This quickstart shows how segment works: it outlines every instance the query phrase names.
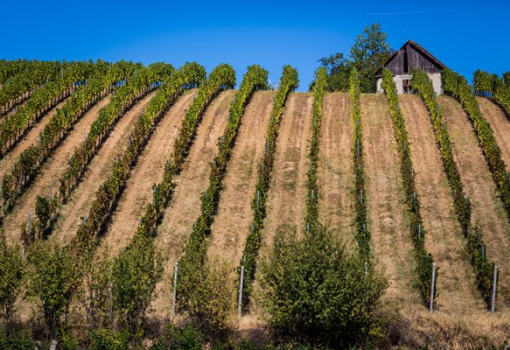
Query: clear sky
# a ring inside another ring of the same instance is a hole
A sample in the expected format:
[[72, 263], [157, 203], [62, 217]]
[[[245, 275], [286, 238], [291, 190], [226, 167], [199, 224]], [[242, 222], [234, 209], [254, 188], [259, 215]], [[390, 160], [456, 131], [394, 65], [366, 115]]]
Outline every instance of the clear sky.
[[231, 64], [241, 78], [247, 66], [256, 63], [269, 70], [271, 82], [279, 81], [283, 64], [292, 64], [300, 73], [300, 91], [306, 90], [318, 65], [318, 59], [336, 52], [348, 53], [357, 35], [369, 24], [379, 22], [387, 33], [390, 45], [397, 50], [407, 39], [413, 39], [429, 51], [447, 66], [471, 79], [473, 71], [479, 68], [499, 74], [510, 70], [510, 1], [493, 0], [488, 2], [467, 0], [439, 1], [369, 1], [270, 1], [262, 0], [250, 2], [236, 1], [86, 1], [6, 1], [2, 3], [2, 19], [0, 23], [0, 58], [10, 59], [23, 58], [46, 60], [80, 60], [101, 58], [110, 61], [122, 59], [138, 61], [148, 64], [157, 61], [166, 61], [178, 66], [187, 61], [196, 61], [210, 70], [216, 65], [223, 62]]

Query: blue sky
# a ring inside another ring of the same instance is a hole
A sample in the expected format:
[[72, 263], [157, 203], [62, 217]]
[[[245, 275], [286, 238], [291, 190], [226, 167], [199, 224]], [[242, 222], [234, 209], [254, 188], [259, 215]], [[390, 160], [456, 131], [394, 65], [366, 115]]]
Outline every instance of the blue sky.
[[178, 66], [187, 61], [197, 61], [210, 71], [217, 64], [227, 62], [235, 68], [240, 79], [247, 66], [256, 63], [269, 70], [271, 82], [279, 81], [283, 64], [292, 64], [300, 73], [300, 91], [306, 90], [318, 65], [318, 59], [336, 52], [348, 53], [357, 35], [369, 24], [379, 22], [387, 33], [390, 45], [397, 50], [408, 38], [415, 40], [448, 66], [470, 79], [474, 70], [481, 69], [500, 74], [510, 69], [510, 20], [510, 2], [497, 0], [485, 3], [469, 0], [415, 2], [411, 1], [324, 1], [320, 2], [260, 1], [253, 2], [231, 1], [136, 1], [92, 1], [57, 1], [47, 2], [40, 1], [6, 2], [2, 4], [3, 15], [0, 24], [0, 58], [10, 59], [25, 58], [45, 60], [54, 59], [79, 60], [100, 58], [111, 61], [129, 59], [147, 64], [157, 61], [166, 61]]

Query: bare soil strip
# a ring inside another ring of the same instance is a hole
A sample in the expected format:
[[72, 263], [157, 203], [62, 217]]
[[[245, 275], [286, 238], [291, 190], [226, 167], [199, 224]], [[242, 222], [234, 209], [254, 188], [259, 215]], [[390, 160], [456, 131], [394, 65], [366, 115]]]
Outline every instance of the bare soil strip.
[[355, 184], [352, 149], [354, 131], [351, 119], [351, 111], [349, 95], [345, 93], [327, 93], [324, 98], [320, 146], [320, 158], [318, 170], [319, 202], [319, 213], [320, 221], [327, 224], [333, 229], [339, 231], [340, 235], [350, 242], [350, 245], [355, 243], [353, 222], [355, 218], [353, 193]]
[[265, 133], [267, 129], [273, 104], [272, 100], [275, 94], [274, 92], [265, 91], [255, 93], [247, 107], [241, 122], [239, 133], [230, 159], [221, 194], [217, 213], [212, 226], [212, 233], [208, 250], [209, 256], [216, 255], [226, 260], [230, 264], [237, 264], [241, 259], [253, 214], [251, 206], [258, 177], [258, 167], [265, 151]]
[[[509, 240], [510, 226], [491, 173], [488, 167], [482, 152], [478, 144], [476, 136], [466, 114], [459, 103], [449, 97], [440, 97], [438, 101], [443, 111], [443, 116], [447, 121], [454, 150], [454, 157], [459, 169], [466, 194], [469, 195], [472, 205], [472, 215], [473, 221], [482, 230], [487, 247], [489, 260], [497, 264], [499, 268], [498, 295], [498, 310], [508, 312], [510, 304], [510, 262], [508, 258], [508, 252], [510, 252], [510, 245]], [[507, 120], [501, 120], [493, 125], [493, 130], [498, 130], [501, 124], [508, 124]]]
[[406, 209], [396, 141], [394, 139], [388, 102], [384, 95], [372, 95], [362, 94], [361, 99], [361, 107], [364, 142], [364, 154], [367, 183], [367, 204], [369, 228], [372, 235], [373, 252], [377, 267], [383, 271], [389, 283], [387, 293], [388, 299], [395, 302], [400, 306], [407, 305], [422, 305], [418, 290], [413, 288], [413, 284], [416, 279], [415, 266], [409, 224], [406, 216]]
[[401, 95], [400, 99], [402, 111], [406, 122], [412, 154], [412, 159], [416, 174], [416, 189], [421, 202], [421, 212], [425, 228], [428, 234], [426, 240], [426, 248], [432, 255], [439, 268], [438, 287], [438, 297], [435, 307], [438, 311], [450, 314], [454, 313], [458, 315], [468, 313], [472, 315], [485, 309], [484, 305], [474, 283], [475, 275], [464, 246], [465, 242], [453, 208], [453, 199], [442, 164], [439, 152], [436, 146], [429, 114], [425, 106], [417, 95]]
[[140, 157], [138, 162], [132, 172], [122, 196], [112, 217], [111, 224], [103, 238], [101, 244], [107, 251], [108, 256], [115, 257], [129, 243], [135, 231], [142, 213], [143, 206], [153, 198], [152, 186], [162, 181], [166, 161], [174, 146], [183, 118], [193, 101], [193, 97], [196, 91], [190, 91], [176, 101], [159, 123]]
[[508, 172], [510, 165], [510, 122], [501, 108], [497, 104], [486, 98], [479, 97], [477, 98], [482, 114], [491, 126], [498, 145], [501, 150], [501, 155], [506, 165]]
[[[153, 96], [149, 94], [141, 100], [129, 111], [120, 119], [102, 146], [88, 166], [82, 181], [71, 196], [66, 204], [62, 207], [59, 219], [56, 224], [50, 239], [55, 239], [59, 241], [61, 245], [68, 244], [75, 234], [82, 217], [87, 215], [96, 193], [101, 184], [106, 180], [110, 173], [115, 156], [120, 155], [126, 144], [128, 135], [134, 126], [140, 113], [143, 111]], [[62, 161], [62, 169], [67, 166], [67, 160]], [[54, 181], [59, 180], [55, 176]]]
[[[58, 189], [58, 180], [67, 168], [68, 160], [69, 157], [84, 139], [85, 130], [89, 128], [91, 123], [95, 120], [98, 114], [99, 110], [109, 102], [110, 98], [106, 97], [90, 109], [75, 125], [63, 142], [55, 151], [42, 167], [40, 172], [35, 180], [23, 195], [12, 213], [8, 214], [5, 219], [4, 228], [7, 236], [17, 242], [20, 240], [20, 224], [27, 221], [29, 212], [34, 210], [37, 196], [43, 194], [49, 194], [52, 183], [54, 187], [54, 194]], [[38, 130], [35, 134], [34, 129], [20, 145], [27, 148], [33, 144], [38, 138]], [[34, 135], [30, 143], [25, 144], [26, 140]], [[18, 146], [13, 154], [18, 152], [20, 148]], [[48, 115], [43, 122], [50, 120]]]
[[157, 287], [157, 295], [151, 304], [155, 310], [155, 316], [161, 319], [169, 317], [172, 290], [169, 283], [174, 264], [180, 257], [191, 232], [192, 226], [200, 212], [200, 195], [208, 188], [211, 163], [218, 152], [217, 142], [226, 127], [229, 109], [234, 97], [234, 91], [229, 90], [221, 93], [209, 106], [204, 114], [202, 122], [198, 127], [195, 141], [180, 176], [176, 181], [176, 188], [170, 205], [165, 212], [162, 222], [158, 229], [158, 234], [156, 240], [156, 246], [160, 249], [165, 260], [163, 279]]
[[275, 160], [267, 202], [267, 214], [262, 235], [262, 245], [260, 251], [261, 258], [267, 255], [272, 247], [275, 234], [278, 230], [296, 231], [298, 235], [305, 225], [304, 221], [306, 205], [306, 185], [309, 162], [308, 156], [310, 148], [313, 93], [291, 93], [287, 101], [285, 111], [282, 118], [275, 156]]
[[[10, 171], [15, 162], [17, 161], [21, 153], [31, 146], [39, 140], [39, 134], [49, 122], [52, 117], [56, 114], [57, 110], [63, 106], [67, 101], [67, 99], [65, 99], [53, 108], [48, 111], [45, 115], [41, 117], [41, 120], [28, 130], [25, 135], [14, 147], [7, 152], [5, 156], [0, 162], [0, 179], [9, 171]], [[103, 103], [101, 100], [100, 104]]]

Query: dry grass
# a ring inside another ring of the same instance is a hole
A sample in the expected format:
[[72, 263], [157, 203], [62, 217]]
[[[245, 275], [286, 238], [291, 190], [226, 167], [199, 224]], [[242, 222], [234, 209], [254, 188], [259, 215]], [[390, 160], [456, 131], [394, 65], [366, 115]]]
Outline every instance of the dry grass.
[[507, 316], [501, 315], [492, 316], [488, 313], [476, 317], [468, 316], [454, 316], [443, 313], [430, 313], [422, 308], [420, 309], [407, 310], [403, 316], [397, 318], [390, 323], [388, 341], [393, 342], [392, 347], [402, 349], [413, 349], [427, 347], [433, 349], [478, 349], [499, 348], [509, 341], [510, 327], [510, 320]]
[[265, 136], [269, 123], [275, 92], [256, 92], [247, 106], [240, 125], [239, 134], [234, 145], [221, 192], [217, 212], [211, 229], [212, 233], [209, 241], [208, 256], [215, 255], [221, 256], [232, 266], [237, 266], [242, 257], [247, 237], [250, 231], [249, 227], [253, 217], [253, 211], [251, 207], [254, 193], [258, 178], [259, 164], [265, 153]]
[[320, 218], [321, 222], [327, 222], [332, 229], [340, 231], [341, 235], [350, 241], [349, 245], [354, 245], [354, 230], [353, 226], [354, 220], [354, 188], [355, 184], [352, 153], [353, 131], [351, 116], [350, 100], [347, 93], [332, 93], [326, 95], [324, 99], [321, 130], [320, 151], [320, 159], [318, 169], [318, 175]]

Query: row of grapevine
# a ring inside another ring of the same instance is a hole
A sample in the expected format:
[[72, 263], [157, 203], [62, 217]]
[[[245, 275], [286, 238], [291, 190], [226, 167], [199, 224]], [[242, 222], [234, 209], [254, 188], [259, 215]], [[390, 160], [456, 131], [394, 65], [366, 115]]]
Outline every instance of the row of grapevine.
[[324, 67], [319, 67], [315, 73], [315, 83], [313, 89], [312, 124], [312, 134], [310, 151], [309, 156], [310, 161], [307, 182], [306, 212], [305, 216], [306, 232], [309, 233], [316, 229], [319, 222], [318, 206], [319, 194], [317, 180], [317, 171], [319, 159], [319, 148], [321, 129], [322, 114], [323, 100], [327, 84], [327, 73]]
[[84, 80], [83, 77], [87, 77], [91, 73], [94, 68], [94, 63], [76, 62], [70, 62], [72, 63], [47, 61], [43, 62], [35, 61], [29, 61], [22, 71], [7, 80], [0, 91], [0, 111], [4, 113], [20, 102], [25, 98], [33, 94], [35, 90], [39, 88], [42, 84], [61, 79], [66, 76], [65, 70], [72, 71], [72, 74], [68, 72], [67, 75], [73, 82], [78, 82]]
[[[434, 261], [432, 255], [426, 251], [425, 244], [425, 240], [426, 232], [423, 226], [420, 210], [420, 204], [418, 196], [416, 192], [415, 177], [415, 173], [413, 169], [407, 131], [404, 118], [401, 111], [397, 90], [392, 74], [388, 69], [383, 70], [383, 81], [382, 86], [388, 98], [394, 131], [394, 135], [398, 146], [398, 150], [400, 157], [400, 165], [401, 173], [405, 195], [405, 201], [407, 205], [410, 222], [411, 237], [414, 248], [418, 277], [418, 288], [425, 304], [429, 306], [435, 300], [437, 293], [437, 288], [434, 288], [434, 294], [431, 299], [432, 275]], [[437, 268], [434, 279], [437, 284]]]
[[189, 300], [201, 282], [201, 275], [205, 263], [207, 246], [206, 239], [211, 234], [211, 227], [217, 208], [223, 180], [226, 173], [228, 163], [238, 132], [243, 114], [246, 106], [256, 89], [266, 89], [268, 72], [264, 69], [257, 65], [251, 65], [245, 74], [241, 85], [229, 110], [228, 123], [223, 135], [218, 142], [219, 152], [211, 165], [211, 171], [208, 189], [201, 195], [201, 213], [194, 225], [187, 244], [184, 250], [184, 255], [179, 263], [180, 277], [177, 282], [177, 294], [181, 300]]
[[175, 178], [181, 171], [195, 137], [196, 131], [201, 121], [201, 118], [205, 110], [212, 100], [222, 91], [229, 88], [234, 88], [236, 82], [235, 71], [229, 64], [220, 64], [211, 72], [208, 80], [204, 82], [201, 86], [195, 99], [183, 119], [173, 151], [166, 164], [162, 181], [153, 187], [153, 200], [145, 205], [143, 209], [143, 214], [136, 230], [135, 237], [151, 237], [154, 235], [158, 222], [161, 217], [164, 210], [168, 205], [173, 193], [174, 186], [173, 182]]
[[27, 66], [31, 63], [31, 61], [24, 59], [13, 60], [9, 60], [1, 59], [0, 62], [0, 86], [3, 86], [9, 79], [25, 70]]
[[7, 116], [0, 125], [0, 157], [4, 155], [10, 149], [19, 141], [27, 130], [34, 124], [49, 110], [68, 96], [77, 89], [78, 85], [74, 85], [76, 81], [85, 81], [90, 75], [94, 73], [96, 67], [94, 66], [90, 69], [84, 70], [82, 66], [72, 65], [62, 70], [62, 76], [54, 80], [43, 85], [43, 87], [35, 91], [26, 104], [17, 108], [15, 113], [11, 116]]
[[510, 72], [508, 72], [503, 75], [503, 79], [500, 79], [497, 74], [490, 74], [484, 71], [478, 70], [474, 74], [474, 88], [477, 95], [490, 98], [503, 109], [508, 117], [510, 117]]
[[132, 78], [127, 81], [126, 85], [115, 91], [109, 104], [100, 110], [97, 118], [91, 125], [86, 139], [74, 153], [69, 160], [69, 166], [60, 180], [59, 189], [60, 200], [64, 203], [82, 177], [88, 165], [120, 118], [140, 99], [155, 88], [159, 86], [159, 82], [169, 75], [173, 73], [174, 69], [169, 65], [167, 70], [163, 70], [151, 65], [147, 68], [143, 67], [135, 72]]
[[40, 233], [48, 229], [57, 217], [58, 209], [67, 199], [82, 176], [87, 166], [102, 145], [114, 123], [142, 97], [159, 85], [158, 83], [173, 72], [173, 66], [156, 64], [148, 68], [136, 66], [136, 70], [130, 72], [131, 76], [123, 86], [115, 90], [109, 104], [100, 110], [97, 117], [90, 127], [89, 133], [70, 158], [68, 167], [59, 179], [60, 186], [58, 194], [53, 194], [38, 196], [35, 211], [37, 219], [36, 223], [30, 227], [34, 232], [29, 232], [29, 236], [36, 232]]
[[186, 89], [199, 84], [205, 77], [205, 68], [195, 63], [187, 63], [185, 67], [180, 69], [164, 80], [161, 87], [150, 101], [145, 112], [139, 116], [124, 153], [115, 162], [110, 176], [100, 187], [96, 193], [95, 198], [88, 215], [78, 229], [77, 234], [73, 242], [80, 253], [84, 253], [84, 258], [91, 257], [90, 253], [95, 247], [97, 242], [96, 238], [106, 220], [110, 217], [116, 201], [122, 192], [133, 167], [146, 145], [156, 125], [168, 109]]
[[466, 248], [471, 257], [471, 262], [474, 267], [476, 275], [476, 284], [481, 293], [484, 300], [489, 308], [491, 304], [491, 296], [493, 288], [493, 277], [494, 263], [488, 263], [486, 258], [487, 252], [481, 232], [471, 224], [471, 204], [464, 192], [460, 174], [453, 156], [453, 151], [446, 122], [443, 118], [441, 110], [436, 100], [433, 86], [431, 81], [426, 73], [420, 70], [413, 71], [412, 84], [413, 90], [418, 92], [425, 104], [431, 117], [434, 135], [441, 157], [445, 173], [447, 177], [453, 195], [455, 211], [464, 235], [467, 239], [467, 243]]
[[253, 216], [253, 221], [249, 228], [250, 232], [247, 238], [245, 245], [243, 257], [241, 264], [244, 268], [243, 295], [243, 304], [246, 308], [249, 304], [249, 301], [252, 290], [252, 282], [255, 277], [256, 262], [261, 242], [261, 234], [266, 214], [266, 204], [271, 178], [272, 170], [274, 166], [276, 147], [281, 120], [289, 94], [297, 88], [299, 82], [297, 70], [289, 65], [283, 66], [283, 73], [280, 82], [280, 90], [278, 90], [275, 97], [270, 120], [266, 135], [266, 151], [259, 167], [257, 184], [252, 202]]
[[129, 63], [115, 63], [112, 67], [107, 64], [100, 68], [89, 80], [87, 86], [77, 91], [66, 103], [50, 120], [40, 134], [38, 142], [26, 149], [14, 163], [12, 170], [4, 175], [1, 182], [1, 199], [4, 212], [10, 210], [29, 185], [35, 178], [42, 165], [53, 153], [78, 120], [100, 99], [104, 97], [110, 90], [113, 84], [132, 74], [137, 65]]
[[350, 74], [350, 87], [349, 91], [352, 108], [352, 122], [354, 127], [353, 150], [353, 159], [355, 175], [355, 211], [356, 239], [358, 243], [359, 253], [363, 255], [368, 262], [369, 259], [371, 240], [371, 235], [367, 226], [367, 205], [365, 185], [365, 173], [363, 155], [363, 132], [361, 120], [360, 95], [359, 80], [359, 73], [354, 67]]
[[452, 96], [460, 102], [467, 114], [472, 124], [488, 165], [500, 194], [508, 219], [510, 219], [510, 180], [506, 165], [502, 158], [500, 149], [498, 145], [492, 129], [490, 125], [483, 116], [480, 110], [477, 100], [465, 78], [447, 69], [442, 71], [443, 86], [445, 93]]

